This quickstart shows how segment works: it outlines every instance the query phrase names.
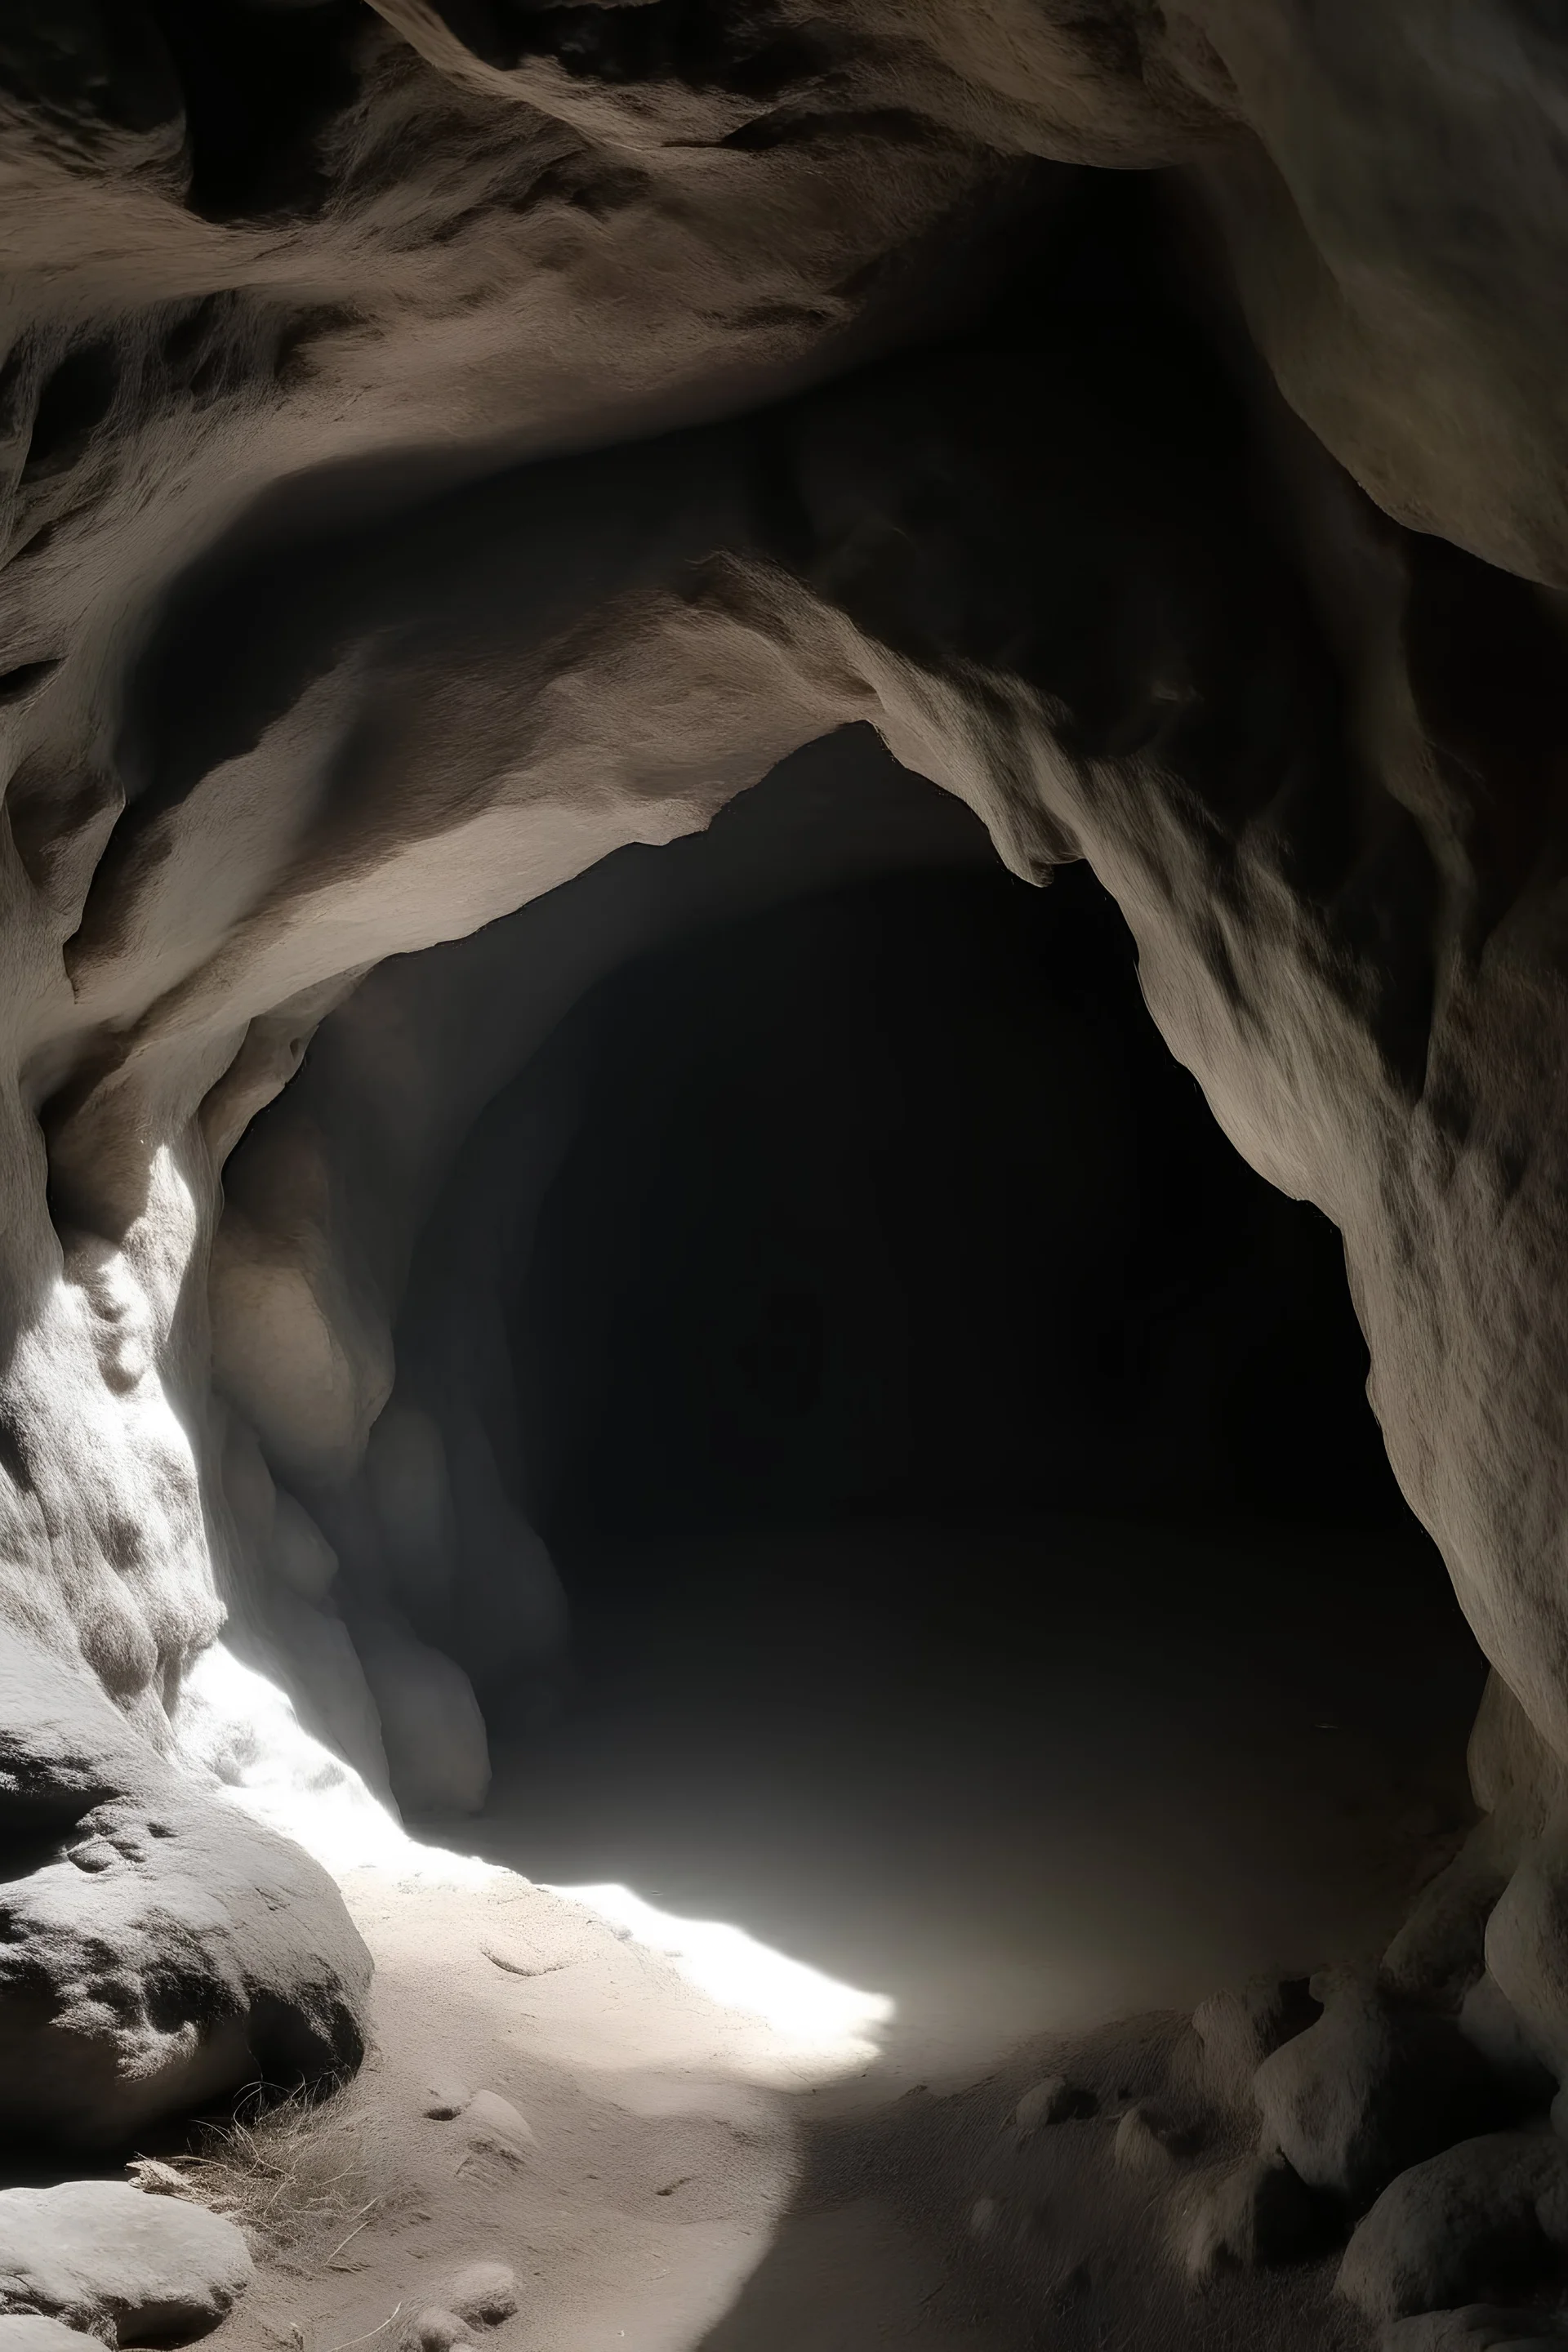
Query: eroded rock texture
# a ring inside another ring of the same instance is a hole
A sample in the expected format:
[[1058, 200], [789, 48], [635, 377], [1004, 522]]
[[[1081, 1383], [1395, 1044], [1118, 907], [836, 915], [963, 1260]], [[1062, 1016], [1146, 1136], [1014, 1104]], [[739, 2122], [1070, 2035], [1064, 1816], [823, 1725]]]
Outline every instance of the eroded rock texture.
[[[665, 874], [657, 856], [800, 748], [857, 723], [975, 814], [1016, 873], [1089, 858], [1132, 926], [1153, 1017], [1247, 1159], [1341, 1227], [1391, 1457], [1497, 1670], [1476, 1753], [1483, 1827], [1387, 1960], [1385, 1996], [1473, 2026], [1506, 2066], [1568, 2066], [1568, 1747], [1563, 924], [1563, 47], [1549, 11], [1521, 6], [1055, 5], [381, 0], [287, 8], [29, 0], [0, 29], [0, 185], [7, 223], [0, 729], [5, 762], [1, 1625], [21, 1687], [69, 1690], [44, 1720], [11, 1716], [1, 2041], [47, 2030], [6, 2089], [15, 2116], [103, 2140], [257, 2071], [310, 2075], [353, 2060], [363, 1963], [329, 1881], [239, 1811], [291, 1774], [461, 1805], [483, 1793], [484, 1736], [443, 1595], [489, 1595], [469, 1641], [547, 1685], [563, 1644], [562, 1606], [482, 1381], [437, 1410], [397, 1333], [419, 1239], [468, 1132], [528, 1064], [514, 1157], [541, 1188], [573, 1112], [542, 1051], [569, 1005], [626, 955], [796, 886], [959, 854], [943, 827], [833, 761]], [[235, 1650], [281, 1682], [316, 1746], [276, 1753], [214, 1666], [226, 1610]], [[1346, 2127], [1310, 2179], [1356, 2199], [1432, 2137]], [[501, 1254], [527, 1229], [526, 1198], [486, 1238]]]

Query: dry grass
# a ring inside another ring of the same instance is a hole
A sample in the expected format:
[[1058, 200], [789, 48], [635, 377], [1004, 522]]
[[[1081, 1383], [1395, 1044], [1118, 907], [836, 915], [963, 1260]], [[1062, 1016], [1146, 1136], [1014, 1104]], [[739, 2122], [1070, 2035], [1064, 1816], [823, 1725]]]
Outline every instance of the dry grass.
[[245, 2230], [258, 2256], [318, 2268], [353, 2262], [354, 2240], [391, 2203], [399, 2185], [395, 2168], [366, 2112], [343, 2093], [324, 2100], [301, 2094], [270, 2099], [259, 2088], [243, 2099], [230, 2120], [205, 2126], [195, 2150], [170, 2159], [138, 2158], [128, 2169], [143, 2190], [188, 2198], [232, 2220]]

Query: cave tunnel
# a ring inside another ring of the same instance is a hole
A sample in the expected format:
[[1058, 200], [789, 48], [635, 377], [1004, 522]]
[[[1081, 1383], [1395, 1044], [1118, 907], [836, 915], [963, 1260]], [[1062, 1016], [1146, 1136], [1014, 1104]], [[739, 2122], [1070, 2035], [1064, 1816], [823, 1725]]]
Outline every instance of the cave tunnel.
[[[1005, 872], [974, 822], [853, 728], [795, 754], [693, 840], [620, 856], [496, 931], [485, 985], [526, 988], [541, 913], [592, 948], [581, 986], [443, 1154], [394, 1333], [397, 1380], [351, 1495], [300, 1490], [339, 1548], [337, 1602], [367, 1664], [395, 1793], [412, 1821], [556, 1885], [624, 1885], [678, 1916], [725, 1918], [826, 1975], [886, 1993], [895, 2015], [865, 2082], [961, 2080], [1030, 2034], [1197, 2000], [1206, 1986], [1387, 1938], [1439, 1847], [1469, 1818], [1461, 1759], [1483, 1666], [1426, 1539], [1398, 1493], [1366, 1395], [1366, 1356], [1333, 1227], [1247, 1168], [1150, 1021], [1126, 923], [1086, 866], [1067, 867], [1043, 893]], [[437, 950], [385, 977], [411, 996], [476, 986]], [[237, 1157], [233, 1189], [295, 1114], [285, 1097]], [[438, 1702], [447, 1661], [465, 1678], [455, 1715]]]
[[226, 2352], [1559, 2352], [1568, 2338], [1568, 862], [1564, 41], [1551, 0], [7, 0], [0, 23], [0, 2352], [208, 2343]]

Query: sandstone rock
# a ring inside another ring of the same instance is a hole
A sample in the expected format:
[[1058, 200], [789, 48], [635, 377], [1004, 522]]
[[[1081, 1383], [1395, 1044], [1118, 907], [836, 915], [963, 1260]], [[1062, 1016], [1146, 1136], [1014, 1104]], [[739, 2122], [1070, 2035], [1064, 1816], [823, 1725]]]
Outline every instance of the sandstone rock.
[[206, 2332], [222, 2319], [251, 2281], [252, 2263], [244, 2237], [234, 2224], [200, 2206], [145, 2194], [121, 2184], [88, 2179], [42, 2190], [17, 2189], [0, 2191], [0, 2313], [45, 2315], [97, 2334], [112, 2329], [121, 2344], [187, 2339]]
[[1492, 2135], [1458, 2145], [1404, 2172], [1384, 2190], [1354, 2231], [1340, 2268], [1338, 2289], [1371, 2318], [1387, 2320], [1461, 2306], [1484, 2293], [1513, 2288], [1528, 2293], [1550, 2273], [1568, 2246], [1568, 2149], [1549, 2132]]
[[8, 1815], [25, 1825], [0, 1887], [0, 2121], [46, 2140], [101, 2148], [122, 2145], [154, 2118], [258, 2077], [282, 2084], [317, 2081], [358, 2063], [370, 1961], [331, 1880], [306, 1854], [184, 1777], [135, 1739], [107, 1700], [49, 1657], [0, 1633], [0, 1833]]
[[1250, 2268], [1300, 2260], [1320, 2248], [1327, 2235], [1322, 2204], [1281, 2157], [1251, 2158], [1205, 2191], [1187, 2226], [1183, 2252], [1189, 2275], [1201, 2279], [1227, 2265]]
[[102, 2339], [67, 2326], [61, 2322], [41, 2315], [0, 2315], [0, 2352], [88, 2352]]
[[1253, 1981], [1242, 1992], [1224, 1991], [1201, 2003], [1194, 2014], [1194, 2028], [1201, 2046], [1203, 2084], [1213, 2096], [1236, 2104], [1247, 2097], [1257, 2068], [1272, 2052], [1316, 2021], [1321, 2007], [1311, 1996], [1305, 1981], [1262, 1978]]
[[1324, 2013], [1317, 2022], [1279, 2048], [1258, 2068], [1253, 2087], [1267, 2145], [1280, 2150], [1310, 2188], [1333, 2192], [1354, 2204], [1364, 2202], [1406, 2166], [1510, 2117], [1507, 2089], [1451, 2020], [1404, 2004], [1359, 1979], [1340, 1974], [1323, 1984]]

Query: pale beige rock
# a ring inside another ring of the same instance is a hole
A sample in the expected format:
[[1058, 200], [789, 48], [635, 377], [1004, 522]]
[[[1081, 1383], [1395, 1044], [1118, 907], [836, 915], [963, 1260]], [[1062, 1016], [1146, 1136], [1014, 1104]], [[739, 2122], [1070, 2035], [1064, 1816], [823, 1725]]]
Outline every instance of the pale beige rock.
[[195, 2205], [108, 2181], [86, 2180], [43, 2189], [12, 2189], [0, 2191], [0, 2314], [39, 2315], [95, 2333], [112, 2328], [121, 2345], [186, 2338], [205, 2332], [223, 2317], [250, 2284], [254, 2266], [243, 2235], [234, 2223]]

